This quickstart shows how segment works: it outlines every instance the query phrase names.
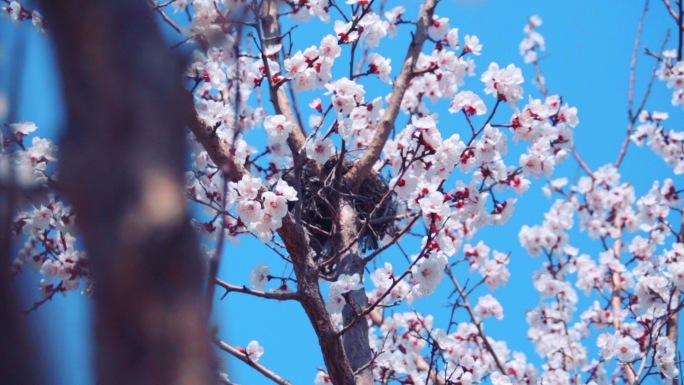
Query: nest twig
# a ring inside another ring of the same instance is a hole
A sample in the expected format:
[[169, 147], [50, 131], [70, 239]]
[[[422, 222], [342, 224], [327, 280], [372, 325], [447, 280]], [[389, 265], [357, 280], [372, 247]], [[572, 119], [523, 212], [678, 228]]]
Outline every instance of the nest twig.
[[[342, 198], [349, 199], [351, 192], [344, 186], [339, 185], [336, 175], [344, 175], [351, 166], [351, 161], [340, 162], [338, 158], [334, 157], [324, 164], [319, 175], [311, 162], [307, 162], [303, 167], [301, 175], [301, 199], [303, 199], [302, 221], [305, 228], [309, 233], [309, 246], [319, 256], [329, 256], [335, 253], [334, 235], [335, 202]], [[387, 234], [392, 234], [395, 229], [394, 221], [385, 221], [377, 219], [395, 216], [397, 209], [397, 201], [393, 194], [383, 201], [383, 197], [389, 192], [388, 181], [380, 174], [376, 172], [371, 172], [361, 185], [358, 192], [352, 194], [351, 199], [358, 218], [357, 229], [360, 229], [365, 222], [370, 221], [359, 236], [359, 245], [362, 252], [378, 248], [380, 239]], [[284, 179], [292, 185], [293, 179], [293, 174], [285, 174]], [[290, 211], [294, 208], [292, 204]]]

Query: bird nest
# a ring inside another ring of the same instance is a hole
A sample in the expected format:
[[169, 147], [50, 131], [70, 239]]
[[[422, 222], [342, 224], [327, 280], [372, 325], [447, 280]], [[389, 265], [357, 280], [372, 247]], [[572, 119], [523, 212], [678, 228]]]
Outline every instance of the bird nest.
[[[359, 235], [359, 245], [362, 252], [378, 248], [379, 241], [387, 234], [393, 234], [396, 230], [394, 222], [391, 218], [397, 214], [397, 200], [394, 193], [390, 192], [387, 179], [375, 171], [371, 171], [360, 186], [358, 192], [352, 193], [350, 189], [340, 183], [339, 176], [345, 175], [352, 165], [351, 161], [339, 162], [338, 158], [334, 157], [326, 162], [319, 172], [313, 162], [309, 161], [304, 165], [301, 175], [301, 198], [303, 202], [301, 218], [304, 226], [309, 233], [309, 245], [318, 256], [330, 256], [335, 254], [338, 237], [334, 233], [334, 224], [337, 207], [336, 203], [341, 199], [349, 199], [352, 203], [357, 215], [357, 231], [361, 231]], [[294, 177], [292, 173], [283, 176], [285, 180], [292, 185]], [[294, 211], [294, 204], [289, 210]], [[367, 220], [369, 225], [364, 226]]]

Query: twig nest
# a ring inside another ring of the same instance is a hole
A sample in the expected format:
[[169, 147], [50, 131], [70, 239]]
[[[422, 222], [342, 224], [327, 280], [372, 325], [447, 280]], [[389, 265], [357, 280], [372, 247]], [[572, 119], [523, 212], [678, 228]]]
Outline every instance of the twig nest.
[[[395, 230], [394, 220], [390, 219], [397, 213], [397, 202], [395, 194], [389, 190], [388, 180], [379, 173], [372, 171], [362, 183], [357, 193], [353, 193], [347, 186], [342, 186], [342, 178], [352, 165], [351, 161], [346, 160], [340, 161], [338, 157], [333, 157], [324, 164], [319, 173], [313, 162], [309, 161], [302, 167], [300, 179], [301, 197], [303, 203], [301, 219], [305, 228], [309, 234], [309, 245], [318, 256], [329, 256], [334, 254], [336, 250], [334, 229], [337, 203], [343, 198], [351, 201], [357, 216], [357, 231], [363, 229], [359, 237], [359, 245], [362, 252], [378, 248], [379, 240], [387, 234], [392, 234]], [[294, 186], [294, 171], [284, 176], [285, 181]], [[289, 209], [293, 212], [295, 206], [291, 203]], [[370, 222], [364, 228], [366, 221]]]

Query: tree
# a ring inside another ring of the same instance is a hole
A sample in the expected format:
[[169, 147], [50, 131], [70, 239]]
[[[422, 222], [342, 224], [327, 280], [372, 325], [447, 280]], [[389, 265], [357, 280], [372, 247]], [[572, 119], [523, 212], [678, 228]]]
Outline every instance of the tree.
[[[34, 124], [9, 123], [6, 149], [14, 152], [18, 193], [56, 189], [68, 197], [75, 210], [48, 193], [44, 206], [24, 201], [10, 228], [25, 241], [14, 267], [31, 262], [44, 274], [42, 303], [58, 293], [74, 290], [82, 279], [96, 295], [99, 377], [107, 383], [208, 383], [216, 373], [207, 345], [206, 325], [216, 289], [278, 301], [294, 301], [303, 308], [317, 337], [325, 365], [314, 382], [339, 384], [402, 383], [469, 383], [487, 379], [493, 383], [606, 383], [611, 379], [637, 384], [656, 376], [678, 383], [677, 333], [684, 245], [680, 191], [672, 178], [659, 182], [642, 198], [618, 174], [630, 144], [647, 145], [679, 175], [684, 171], [683, 134], [665, 128], [667, 115], [646, 108], [654, 77], [673, 88], [672, 104], [681, 104], [682, 5], [662, 2], [677, 26], [678, 51], [658, 47], [646, 52], [657, 65], [642, 99], [635, 95], [639, 36], [635, 44], [628, 99], [628, 128], [614, 163], [592, 170], [573, 146], [573, 128], [578, 124], [577, 109], [547, 90], [537, 55], [545, 48], [538, 17], [529, 18], [520, 51], [532, 69], [541, 99], [526, 96], [521, 68], [494, 63], [477, 72], [484, 87], [464, 87], [483, 46], [475, 35], [460, 36], [447, 18], [436, 16], [437, 1], [425, 0], [415, 21], [408, 21], [406, 8], [373, 1], [324, 2], [228, 1], [176, 1], [144, 7], [134, 2], [44, 4], [50, 32], [55, 36], [70, 119], [63, 147], [60, 177], [54, 180], [50, 166], [58, 157], [49, 143], [33, 136]], [[485, 332], [485, 318], [503, 316], [503, 306], [489, 293], [508, 281], [510, 255], [471, 241], [483, 228], [505, 224], [533, 179], [548, 179], [547, 193], [559, 196], [540, 225], [522, 227], [518, 238], [529, 254], [547, 258], [532, 280], [543, 301], [528, 313], [529, 335], [544, 363], [539, 369]], [[277, 277], [267, 265], [257, 264], [247, 286], [228, 282], [216, 276], [225, 242], [252, 235], [280, 255], [286, 274]], [[210, 238], [204, 275], [181, 197], [182, 124], [191, 129], [192, 162], [184, 190], [189, 200], [205, 211], [192, 221], [197, 231]], [[197, 45], [185, 75], [190, 95], [172, 82], [180, 77], [177, 64], [151, 24], [151, 12]], [[443, 279], [452, 286], [451, 319], [439, 321], [404, 307], [432, 294]], [[255, 340], [244, 349], [214, 338], [216, 346], [281, 384], [288, 382], [258, 362], [263, 350]], [[300, 23], [312, 19], [337, 19], [310, 49], [298, 46], [295, 25], [288, 29], [286, 15]], [[568, 241], [576, 222], [603, 250], [591, 256]], [[400, 30], [411, 35], [400, 60], [383, 55], [383, 44]], [[585, 174], [575, 180], [549, 179], [557, 165], [572, 156]], [[11, 19], [31, 19], [41, 29], [41, 17], [13, 0], [4, 9]], [[247, 143], [248, 132], [263, 127], [266, 134], [254, 148]], [[189, 25], [181, 28], [171, 9], [187, 12]], [[86, 245], [85, 256], [74, 239], [74, 220]], [[309, 99], [313, 118], [305, 125], [303, 96]], [[376, 81], [390, 84], [386, 92], [370, 86]], [[575, 288], [583, 289], [589, 300], [580, 302]]]

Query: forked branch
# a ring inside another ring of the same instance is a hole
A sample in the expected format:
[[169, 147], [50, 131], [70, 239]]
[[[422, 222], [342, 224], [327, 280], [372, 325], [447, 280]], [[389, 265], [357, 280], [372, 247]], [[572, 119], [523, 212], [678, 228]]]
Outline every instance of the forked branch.
[[401, 71], [394, 83], [394, 87], [383, 115], [377, 125], [373, 139], [364, 153], [356, 162], [345, 177], [349, 185], [356, 191], [375, 163], [379, 158], [393, 128], [400, 109], [402, 99], [413, 78], [415, 66], [424, 44], [428, 37], [428, 31], [438, 0], [426, 0], [420, 12], [412, 42], [409, 46]]

